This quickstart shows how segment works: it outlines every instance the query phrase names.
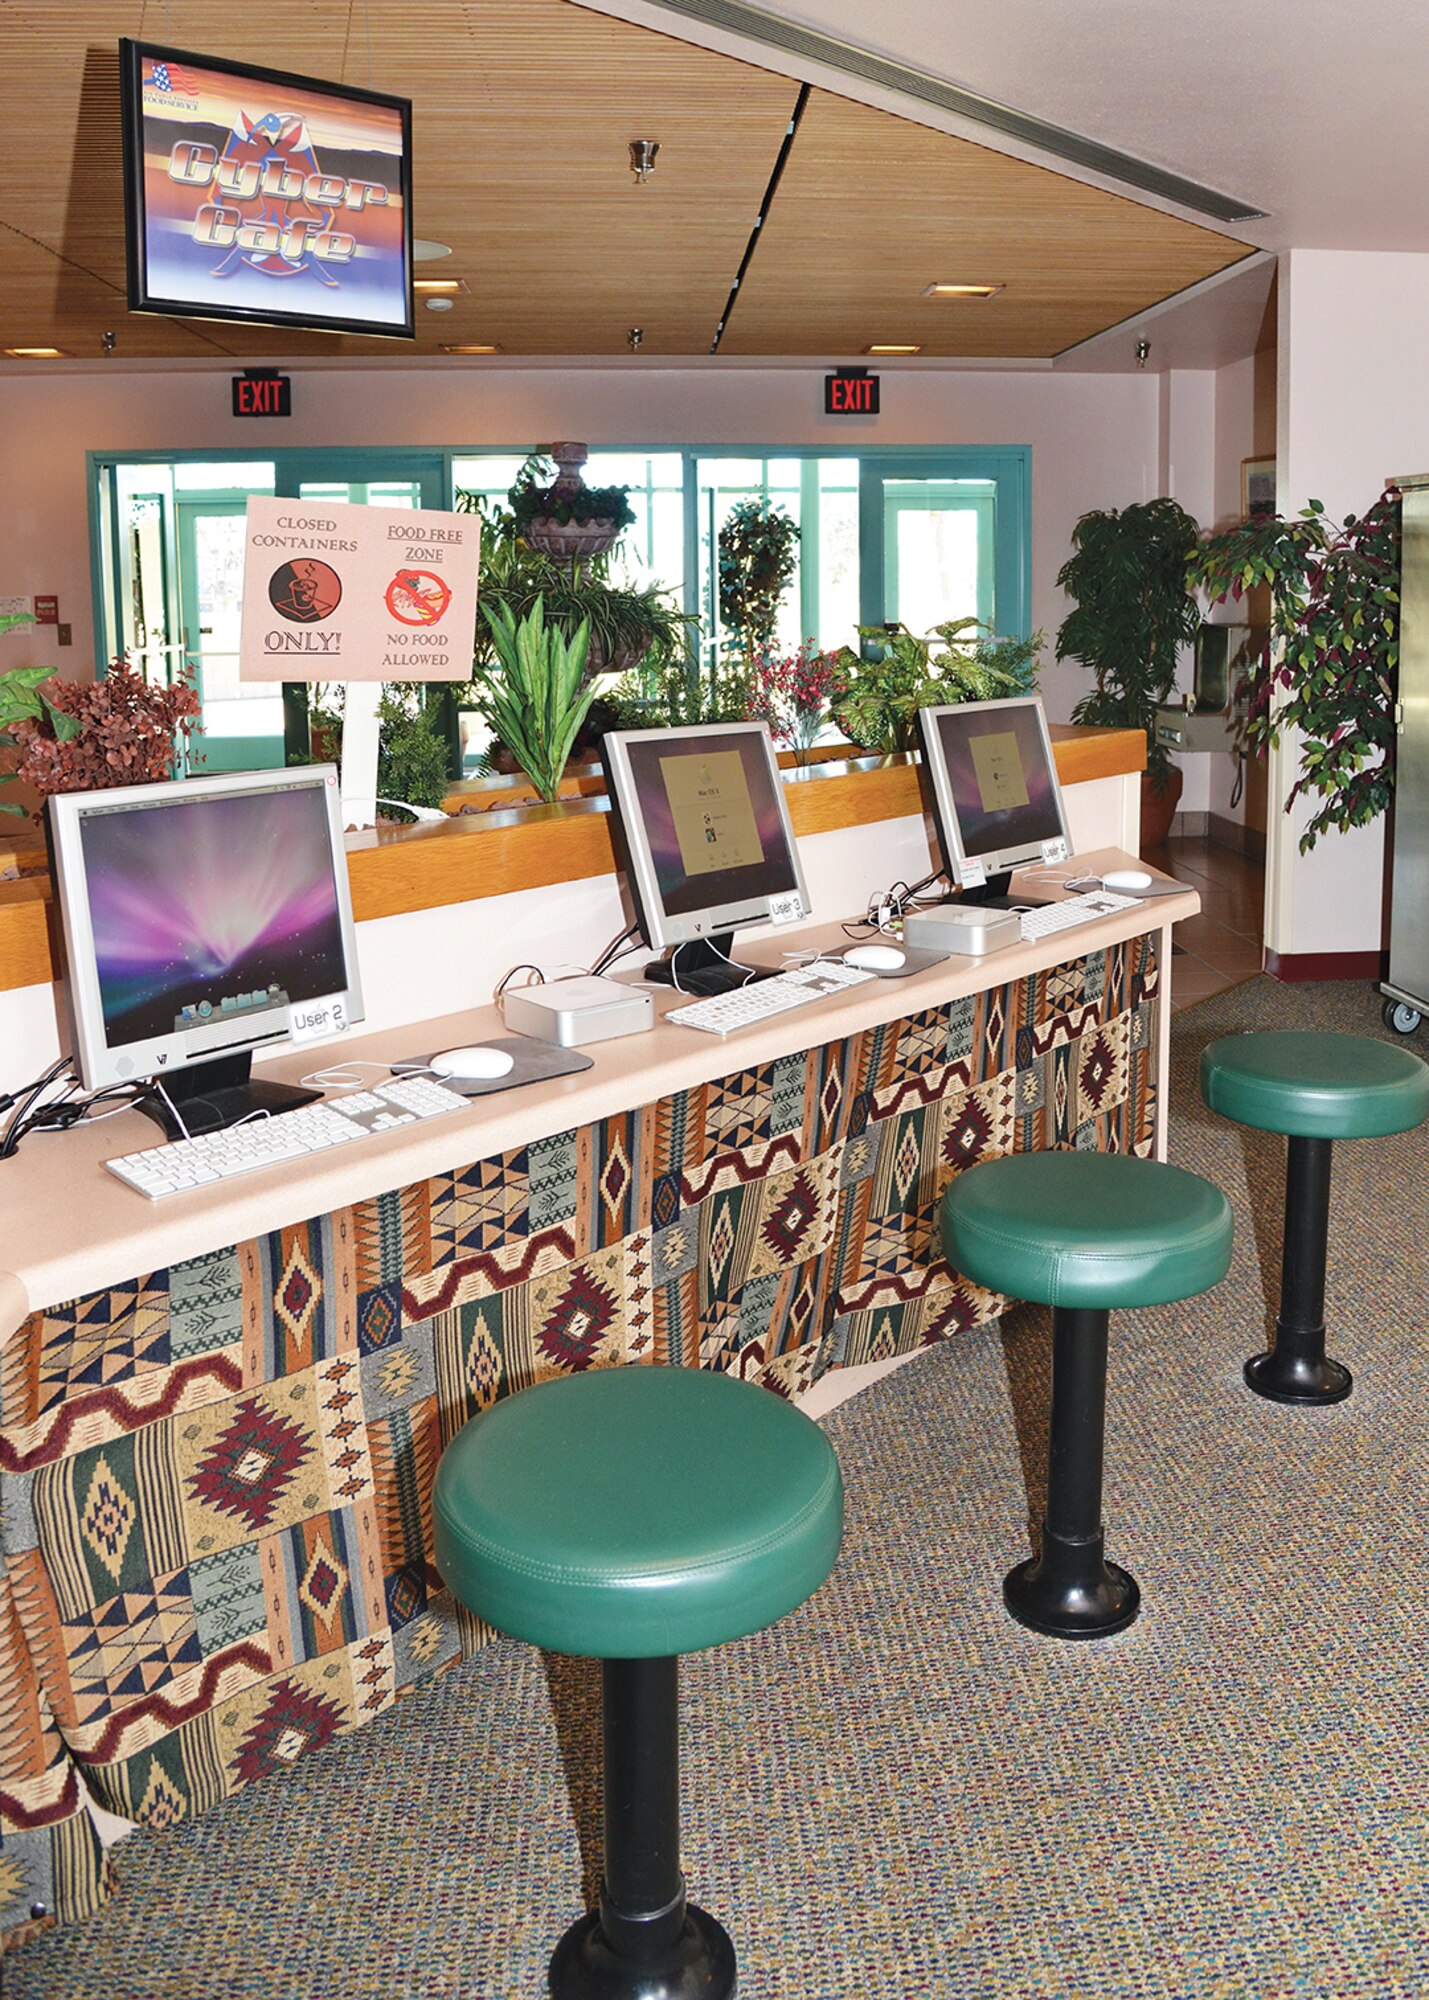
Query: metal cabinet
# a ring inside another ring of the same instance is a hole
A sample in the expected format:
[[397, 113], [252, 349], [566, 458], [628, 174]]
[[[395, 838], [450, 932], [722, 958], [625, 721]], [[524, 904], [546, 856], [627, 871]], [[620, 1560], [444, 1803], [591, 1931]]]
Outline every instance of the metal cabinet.
[[1402, 1033], [1412, 1033], [1429, 1010], [1429, 478], [1428, 474], [1395, 481], [1402, 494], [1402, 551], [1400, 677], [1397, 731], [1389, 974], [1381, 990], [1387, 995], [1386, 1024]]

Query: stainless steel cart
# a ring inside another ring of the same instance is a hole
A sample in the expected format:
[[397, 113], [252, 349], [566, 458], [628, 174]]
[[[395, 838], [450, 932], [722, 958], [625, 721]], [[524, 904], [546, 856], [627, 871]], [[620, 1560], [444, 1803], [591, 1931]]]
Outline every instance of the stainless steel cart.
[[1389, 974], [1380, 989], [1386, 996], [1384, 1021], [1395, 1033], [1413, 1034], [1429, 1011], [1429, 473], [1393, 481], [1402, 494], [1403, 516], [1399, 698], [1398, 707]]

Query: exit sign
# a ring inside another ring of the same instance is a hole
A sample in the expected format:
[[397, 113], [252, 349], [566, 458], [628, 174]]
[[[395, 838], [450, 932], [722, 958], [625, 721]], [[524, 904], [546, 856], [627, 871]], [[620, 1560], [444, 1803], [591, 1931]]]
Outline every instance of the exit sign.
[[880, 378], [864, 368], [839, 369], [825, 378], [824, 410], [826, 414], [851, 415], [877, 415], [880, 409]]
[[291, 378], [273, 371], [245, 371], [244, 375], [232, 377], [232, 414], [241, 417], [289, 417], [291, 413]]

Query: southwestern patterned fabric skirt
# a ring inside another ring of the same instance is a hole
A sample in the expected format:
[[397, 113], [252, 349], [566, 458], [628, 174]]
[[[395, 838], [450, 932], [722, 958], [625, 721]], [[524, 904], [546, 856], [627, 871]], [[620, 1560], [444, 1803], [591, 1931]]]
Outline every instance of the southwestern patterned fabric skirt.
[[937, 1203], [952, 1174], [990, 1155], [1058, 1147], [1153, 1151], [1158, 940], [1147, 938], [704, 1085], [340, 1211], [34, 1313], [0, 1353], [0, 1550], [0, 1907], [10, 1936], [94, 1909], [112, 1884], [86, 1798], [149, 1826], [168, 1826], [309, 1754], [483, 1643], [487, 1634], [447, 1594], [432, 1563], [430, 1488], [441, 1447], [475, 1411], [547, 1375], [623, 1363], [722, 1367], [794, 1396], [829, 1368], [891, 1356], [937, 1341], [994, 1315], [1002, 1304], [945, 1266], [936, 1240]]

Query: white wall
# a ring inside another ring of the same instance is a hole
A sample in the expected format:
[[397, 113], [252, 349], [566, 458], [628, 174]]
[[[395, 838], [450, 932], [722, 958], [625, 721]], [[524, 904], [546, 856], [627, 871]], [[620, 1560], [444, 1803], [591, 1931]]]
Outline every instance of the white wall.
[[[822, 368], [630, 365], [586, 369], [474, 365], [454, 360], [444, 366], [402, 364], [354, 369], [292, 366], [294, 416], [286, 422], [256, 423], [231, 416], [228, 368], [60, 365], [0, 380], [0, 595], [57, 592], [76, 641], [68, 654], [37, 638], [0, 643], [0, 666], [46, 661], [71, 674], [88, 674], [93, 656], [85, 460], [86, 450], [258, 449], [277, 445], [507, 447], [577, 436], [595, 445], [659, 444], [867, 446], [1029, 445], [1033, 450], [1032, 617], [1049, 638], [1043, 688], [1052, 718], [1065, 720], [1087, 680], [1077, 667], [1051, 665], [1051, 643], [1067, 606], [1053, 582], [1080, 512], [1152, 498], [1159, 491], [1163, 454], [1157, 376], [993, 370], [886, 369], [880, 418], [839, 421], [822, 415]], [[1209, 450], [1207, 377], [1180, 375], [1178, 407], [1189, 413], [1174, 442], [1177, 486]], [[1208, 483], [1203, 465], [1195, 466], [1197, 493]]]
[[[1429, 254], [1295, 250], [1281, 260], [1277, 471], [1279, 509], [1288, 516], [1318, 497], [1333, 517], [1361, 512], [1377, 498], [1388, 478], [1429, 469], [1429, 369], [1424, 361], [1429, 324]], [[1272, 761], [1270, 811], [1272, 834], [1267, 944], [1280, 954], [1375, 951], [1383, 937], [1384, 823], [1323, 839], [1309, 857], [1297, 852], [1298, 835], [1314, 809], [1302, 801], [1287, 821], [1279, 809], [1292, 782], [1291, 757], [1283, 754]]]

